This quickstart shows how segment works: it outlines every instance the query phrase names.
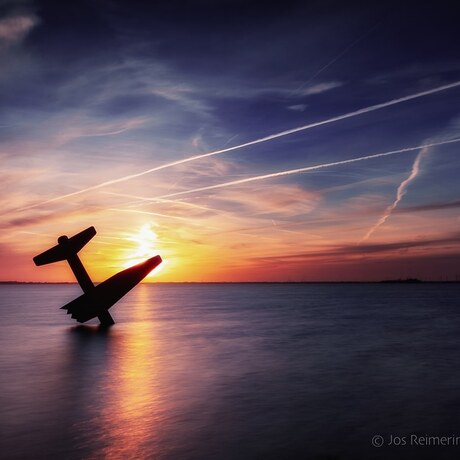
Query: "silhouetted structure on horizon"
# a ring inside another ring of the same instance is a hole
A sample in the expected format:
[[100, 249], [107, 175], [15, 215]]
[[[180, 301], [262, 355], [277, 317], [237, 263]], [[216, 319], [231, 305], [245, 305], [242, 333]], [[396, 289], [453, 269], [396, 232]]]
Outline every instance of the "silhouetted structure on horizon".
[[383, 280], [380, 282], [385, 283], [421, 283], [422, 281], [422, 280], [415, 278], [408, 278], [404, 279], [398, 278], [400, 279], [393, 279]]
[[100, 320], [101, 324], [106, 326], [114, 324], [114, 320], [108, 311], [112, 306], [143, 279], [157, 266], [162, 262], [161, 256], [157, 255], [141, 263], [120, 272], [95, 287], [78, 256], [78, 252], [96, 235], [96, 229], [92, 226], [70, 238], [64, 235], [58, 238], [58, 244], [33, 258], [34, 262], [38, 266], [53, 263], [58, 261], [67, 260], [78, 282], [85, 293], [62, 307], [77, 321], [82, 323], [96, 317]]

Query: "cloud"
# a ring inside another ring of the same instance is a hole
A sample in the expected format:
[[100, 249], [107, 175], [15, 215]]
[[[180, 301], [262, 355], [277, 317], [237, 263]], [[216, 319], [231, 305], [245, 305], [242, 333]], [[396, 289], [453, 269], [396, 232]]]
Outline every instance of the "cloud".
[[296, 105], [291, 105], [287, 107], [289, 110], [298, 111], [296, 112], [301, 112], [305, 111], [305, 109], [309, 106], [306, 104], [294, 104]]
[[300, 94], [307, 96], [319, 94], [330, 90], [339, 87], [343, 85], [343, 83], [338, 81], [332, 81], [330, 82], [324, 82], [313, 85], [310, 86], [300, 91]]
[[75, 208], [67, 210], [59, 209], [44, 213], [45, 212], [39, 212], [20, 216], [9, 220], [3, 219], [0, 222], [0, 228], [7, 230], [15, 230], [32, 227], [35, 228], [39, 225], [47, 225], [47, 226], [64, 223], [68, 225], [71, 220], [75, 218], [78, 222], [97, 213], [99, 214], [107, 210], [101, 206], [85, 204], [84, 208]]
[[460, 207], [460, 201], [451, 201], [453, 202], [441, 203], [435, 203], [423, 205], [400, 208], [395, 209], [394, 212], [399, 213], [421, 212], [428, 211], [434, 211], [448, 209], [452, 209]]
[[460, 70], [460, 64], [457, 59], [441, 61], [437, 60], [436, 63], [428, 62], [430, 63], [424, 62], [410, 63], [402, 67], [386, 72], [378, 74], [366, 79], [366, 83], [373, 85], [387, 85], [394, 81], [412, 81], [415, 79], [420, 80], [423, 78], [430, 78], [445, 73], [452, 73]]
[[81, 116], [66, 120], [66, 122], [55, 136], [53, 141], [59, 146], [77, 139], [87, 137], [100, 137], [117, 135], [131, 130], [135, 130], [143, 127], [151, 120], [147, 117], [142, 116], [101, 122], [84, 116]]
[[260, 218], [261, 217], [277, 219], [286, 219], [309, 213], [316, 208], [321, 198], [319, 194], [305, 190], [300, 186], [292, 184], [276, 184], [276, 186], [270, 187], [246, 187], [235, 190], [228, 190], [222, 194], [211, 198], [212, 205], [216, 208], [233, 212], [236, 216]]
[[34, 15], [24, 15], [16, 15], [0, 19], [0, 43], [5, 43], [9, 45], [15, 44], [22, 41], [26, 36], [39, 22], [38, 18]]
[[[344, 83], [339, 81], [332, 81], [328, 82], [323, 82], [308, 86], [305, 88], [302, 87], [294, 90], [285, 86], [257, 86], [232, 88], [224, 87], [220, 87], [212, 90], [220, 97], [247, 99], [254, 98], [260, 98], [266, 96], [276, 97], [288, 100], [296, 99], [300, 96], [302, 97], [314, 95], [322, 93], [344, 85]], [[296, 107], [291, 110], [302, 110], [308, 105], [304, 104], [297, 104], [289, 107]], [[204, 89], [206, 92], [207, 88]]]
[[[386, 254], [400, 255], [416, 248], [426, 249], [430, 249], [430, 252], [436, 248], [449, 247], [451, 246], [460, 247], [460, 232], [453, 232], [446, 235], [436, 238], [413, 240], [406, 240], [389, 243], [356, 245], [355, 243], [320, 248], [319, 250], [306, 253], [289, 254], [279, 257], [277, 263], [281, 263], [289, 261], [296, 261], [325, 260], [341, 262], [345, 259], [360, 257], [371, 257], [375, 255], [388, 255]], [[259, 256], [258, 260], [262, 261], [269, 260], [273, 260], [273, 257], [266, 258]]]

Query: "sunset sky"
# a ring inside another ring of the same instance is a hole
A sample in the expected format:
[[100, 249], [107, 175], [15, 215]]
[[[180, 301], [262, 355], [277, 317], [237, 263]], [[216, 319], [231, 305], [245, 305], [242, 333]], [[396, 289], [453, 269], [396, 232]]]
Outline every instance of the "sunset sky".
[[223, 0], [128, 2], [112, 0], [74, 1], [0, 1], [0, 201], [0, 280], [43, 281], [74, 281], [65, 262], [35, 268], [32, 257], [54, 245], [59, 235], [72, 235], [94, 224], [98, 233], [80, 254], [93, 281], [99, 281], [134, 263], [160, 253], [165, 263], [150, 281], [297, 281], [378, 280], [387, 278], [460, 279], [460, 30], [453, 2], [386, 2], [284, 1], [276, 4]]

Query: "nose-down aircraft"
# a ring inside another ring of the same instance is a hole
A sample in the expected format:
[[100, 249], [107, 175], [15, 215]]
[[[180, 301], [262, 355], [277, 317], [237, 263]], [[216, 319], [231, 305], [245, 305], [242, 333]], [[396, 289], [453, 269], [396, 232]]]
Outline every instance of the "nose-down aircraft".
[[108, 310], [112, 306], [151, 272], [157, 266], [162, 262], [161, 256], [157, 255], [143, 262], [121, 271], [95, 287], [77, 254], [95, 235], [96, 231], [95, 227], [90, 227], [70, 238], [64, 235], [59, 237], [57, 245], [33, 258], [34, 262], [38, 266], [53, 263], [58, 261], [67, 260], [78, 282], [83, 290], [84, 294], [60, 308], [65, 309], [76, 321], [83, 323], [97, 316], [103, 326], [114, 325], [114, 321]]

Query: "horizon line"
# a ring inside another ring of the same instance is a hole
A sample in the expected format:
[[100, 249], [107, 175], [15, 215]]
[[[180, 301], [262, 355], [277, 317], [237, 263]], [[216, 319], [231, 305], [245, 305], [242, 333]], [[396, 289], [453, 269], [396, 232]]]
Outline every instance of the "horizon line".
[[[311, 280], [271, 281], [148, 281], [140, 283], [142, 284], [223, 284], [317, 284], [324, 283], [322, 284], [347, 283], [364, 283], [407, 282], [436, 283], [460, 283], [460, 279], [458, 277], [455, 279], [439, 279], [441, 280], [429, 279], [412, 278], [399, 278], [372, 280]], [[78, 281], [26, 281], [0, 280], [0, 284], [58, 284], [79, 285]], [[102, 282], [95, 281], [99, 284]]]

